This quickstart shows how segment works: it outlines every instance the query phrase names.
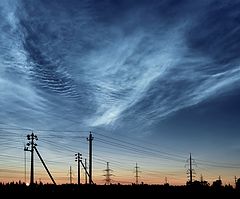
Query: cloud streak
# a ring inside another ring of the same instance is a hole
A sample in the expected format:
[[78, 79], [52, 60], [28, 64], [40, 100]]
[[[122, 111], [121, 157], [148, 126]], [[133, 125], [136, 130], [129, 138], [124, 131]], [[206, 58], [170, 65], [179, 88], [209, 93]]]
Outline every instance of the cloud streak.
[[[240, 17], [240, 13], [236, 8], [237, 3], [233, 2], [228, 5], [219, 4], [215, 7], [216, 1], [196, 3], [187, 1], [179, 4], [174, 1], [146, 4], [145, 0], [137, 4], [128, 4], [124, 1], [118, 4], [105, 2], [85, 1], [68, 3], [64, 1], [47, 3], [46, 1], [32, 2], [27, 2], [22, 1], [12, 7], [5, 1], [1, 5], [1, 40], [1, 73], [0, 77], [1, 87], [1, 113], [7, 121], [11, 118], [12, 122], [20, 125], [23, 121], [26, 126], [37, 127], [40, 120], [41, 125], [54, 121], [53, 127], [60, 125], [65, 128], [76, 121], [84, 127], [111, 126], [136, 126], [142, 123], [150, 125], [184, 108], [192, 106], [219, 95], [230, 89], [237, 89], [240, 75], [239, 59], [236, 52], [239, 52], [239, 22], [235, 19]], [[37, 122], [27, 122], [25, 118], [27, 114], [31, 114], [31, 120]], [[216, 14], [223, 14], [225, 18], [217, 19]], [[58, 121], [65, 118], [65, 124]], [[233, 23], [225, 23], [229, 20]]]

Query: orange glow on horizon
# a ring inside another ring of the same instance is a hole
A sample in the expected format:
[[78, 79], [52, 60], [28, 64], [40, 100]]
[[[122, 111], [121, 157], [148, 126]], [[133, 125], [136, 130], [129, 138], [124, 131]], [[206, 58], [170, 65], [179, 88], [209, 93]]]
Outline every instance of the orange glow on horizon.
[[[1, 175], [0, 182], [3, 183], [17, 182], [17, 184], [20, 180], [22, 183], [25, 182], [23, 175], [15, 175], [12, 173], [6, 173], [5, 175]], [[115, 184], [130, 185], [136, 182], [134, 176], [132, 177], [114, 177], [113, 175], [112, 180], [112, 184]], [[165, 182], [165, 178], [153, 179], [155, 178], [140, 177], [139, 180], [139, 184], [144, 183], [142, 184], [157, 185], [163, 185]], [[172, 177], [168, 177], [167, 179], [169, 184], [172, 185], [177, 186], [186, 185], [186, 177], [178, 177], [180, 178]], [[49, 177], [46, 173], [42, 173], [41, 175], [39, 174], [35, 175], [35, 182], [38, 183], [42, 182], [44, 184], [48, 183], [51, 184], [52, 182]], [[69, 176], [64, 177], [56, 175], [57, 176], [53, 176], [55, 181], [58, 185], [63, 184], [69, 184]], [[104, 176], [100, 177], [98, 176], [93, 176], [93, 181], [98, 185], [103, 185], [105, 184], [105, 180]], [[226, 176], [222, 176], [222, 179], [223, 185], [228, 184], [226, 185], [231, 184], [233, 187], [235, 183], [234, 179], [230, 179]], [[215, 177], [212, 176], [205, 180], [208, 181], [210, 185], [211, 185], [213, 181], [217, 180], [218, 178], [214, 176]], [[73, 182], [73, 184], [77, 184], [77, 179], [78, 178], [74, 177]], [[81, 184], [85, 184], [85, 178], [81, 178]], [[29, 183], [29, 177], [28, 175], [26, 182], [27, 183]]]

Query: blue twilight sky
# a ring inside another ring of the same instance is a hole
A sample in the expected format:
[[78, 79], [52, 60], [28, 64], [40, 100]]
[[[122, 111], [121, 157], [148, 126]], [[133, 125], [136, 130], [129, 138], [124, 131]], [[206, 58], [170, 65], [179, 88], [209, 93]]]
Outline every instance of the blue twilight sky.
[[[0, 4], [0, 147], [1, 154], [0, 171], [0, 181], [16, 180], [8, 174], [13, 171], [23, 178], [23, 146], [27, 141], [24, 137], [33, 130], [39, 137], [39, 150], [59, 177], [58, 181], [67, 181], [68, 165], [74, 165], [74, 152], [80, 151], [84, 157], [88, 157], [88, 144], [85, 138], [91, 129], [94, 136], [94, 177], [98, 183], [102, 183], [106, 161], [112, 163], [116, 182], [134, 182], [134, 166], [137, 161], [141, 170], [141, 180], [147, 183], [163, 183], [166, 175], [171, 183], [186, 184], [186, 161], [191, 151], [196, 162], [196, 180], [202, 173], [209, 182], [222, 176], [225, 183], [232, 183], [235, 175], [240, 175], [240, 161], [239, 157], [240, 147], [240, 66], [240, 2], [236, 0], [229, 1], [205, 0], [200, 1], [184, 0], [63, 0], [2, 0]], [[49, 179], [43, 173], [41, 179]], [[41, 170], [41, 165], [36, 164], [37, 169]]]

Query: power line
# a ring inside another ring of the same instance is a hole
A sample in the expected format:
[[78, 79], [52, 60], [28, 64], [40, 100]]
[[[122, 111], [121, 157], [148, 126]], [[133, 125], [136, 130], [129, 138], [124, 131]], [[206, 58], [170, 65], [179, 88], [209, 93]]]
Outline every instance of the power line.
[[[231, 164], [227, 163], [215, 163], [211, 161], [212, 162], [208, 161], [202, 160], [196, 160], [201, 162], [197, 164], [199, 164], [213, 167], [230, 168], [240, 168], [238, 165]], [[38, 129], [41, 131], [51, 131], [62, 132], [63, 130], [46, 129]], [[30, 128], [4, 128], [7, 129], [12, 129], [27, 130], [25, 129], [30, 130]], [[121, 141], [123, 140], [116, 139], [109, 136], [105, 136], [99, 133], [96, 134], [106, 137], [110, 138], [108, 139], [113, 139]], [[81, 131], [71, 131], [73, 132], [81, 132]], [[61, 138], [66, 138], [63, 136], [61, 136]], [[82, 132], [86, 132], [87, 131], [83, 131]], [[53, 137], [55, 136], [53, 135], [52, 135]], [[79, 137], [77, 136], [76, 136], [74, 137]], [[17, 135], [16, 132], [15, 134]], [[70, 131], [72, 130], [68, 130]], [[125, 142], [124, 140], [123, 142]]]
[[[99, 136], [99, 132], [95, 135], [96, 145], [94, 145], [94, 149], [96, 147], [95, 154], [93, 155], [94, 159], [94, 163], [99, 164], [105, 164], [110, 161], [112, 165], [116, 165], [122, 170], [126, 169], [131, 163], [133, 161], [135, 162], [137, 157], [141, 158], [141, 156], [144, 156], [141, 161], [144, 163], [145, 159], [146, 164], [150, 162], [147, 160], [153, 160], [155, 165], [156, 159], [163, 159], [180, 162], [184, 162], [177, 156], [173, 156], [160, 153], [156, 150], [149, 147], [141, 147], [141, 149], [139, 145], [132, 144], [123, 140], [112, 138], [108, 138], [104, 136]], [[42, 135], [43, 139], [39, 141], [40, 145], [46, 146], [46, 149], [51, 150], [52, 153], [57, 155], [61, 154], [61, 157], [68, 158], [68, 153], [74, 152], [78, 149], [78, 145], [72, 146], [67, 145], [65, 141], [68, 135], [62, 135], [56, 136], [56, 139], [63, 140], [62, 145], [57, 144], [56, 141], [48, 140], [45, 138], [55, 138], [54, 134], [51, 135]], [[215, 162], [202, 160], [198, 160], [198, 164], [213, 167], [226, 168], [239, 169], [240, 167], [236, 164], [219, 163]], [[4, 148], [7, 143], [14, 143], [16, 139], [16, 144], [21, 142], [16, 138], [20, 138], [17, 133], [13, 133], [10, 135], [11, 141], [5, 140], [4, 134], [0, 134], [3, 139], [0, 146]], [[70, 134], [68, 138], [74, 140], [76, 144], [79, 142], [83, 143], [88, 144], [85, 140], [85, 142], [77, 138], [85, 138], [88, 136], [72, 135]], [[53, 161], [56, 160], [55, 158], [47, 162], [55, 165], [68, 164], [64, 161]], [[113, 152], [116, 156], [117, 153], [124, 154], [126, 155], [121, 158], [116, 160], [114, 156], [112, 156]], [[5, 157], [8, 161], [17, 161], [23, 159], [15, 157], [16, 158], [7, 159], [9, 158]], [[109, 156], [108, 154], [102, 154], [100, 150], [108, 149]], [[0, 162], [4, 165], [9, 162]], [[155, 170], [152, 175], [157, 174]], [[18, 149], [21, 147], [12, 147]], [[116, 152], [112, 151], [116, 148]], [[130, 156], [134, 157], [136, 158], [130, 158]], [[83, 147], [83, 151], [85, 150]]]
[[165, 155], [163, 155], [155, 153], [152, 151], [140, 149], [140, 145], [139, 148], [134, 147], [126, 145], [127, 144], [122, 144], [106, 140], [100, 138], [96, 138], [96, 141], [107, 144], [113, 146], [117, 147], [119, 150], [119, 148], [129, 151], [131, 151], [131, 153], [135, 152], [140, 154], [144, 154], [160, 158], [165, 159], [181, 162], [186, 162], [182, 159], [175, 158]]
[[96, 134], [106, 138], [111, 139], [115, 141], [117, 141], [121, 143], [128, 144], [126, 145], [134, 146], [138, 148], [147, 150], [148, 151], [153, 151], [157, 153], [161, 153], [160, 154], [172, 156], [178, 158], [183, 158], [184, 160], [184, 156], [180, 156], [180, 155], [173, 154], [166, 152], [165, 152], [151, 148], [150, 148], [143, 146], [142, 146], [132, 143], [122, 140], [115, 138], [105, 135], [103, 135], [99, 133], [93, 132]]

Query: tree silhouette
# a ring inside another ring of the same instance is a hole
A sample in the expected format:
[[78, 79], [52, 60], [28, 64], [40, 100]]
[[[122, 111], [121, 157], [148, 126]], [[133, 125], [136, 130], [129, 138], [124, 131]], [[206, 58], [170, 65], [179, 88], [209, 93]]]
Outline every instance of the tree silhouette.
[[236, 189], [239, 190], [240, 190], [240, 178], [238, 178], [238, 180], [236, 182]]
[[223, 180], [219, 179], [215, 181], [214, 181], [212, 185], [212, 188], [216, 189], [220, 189], [222, 186], [222, 181]]

